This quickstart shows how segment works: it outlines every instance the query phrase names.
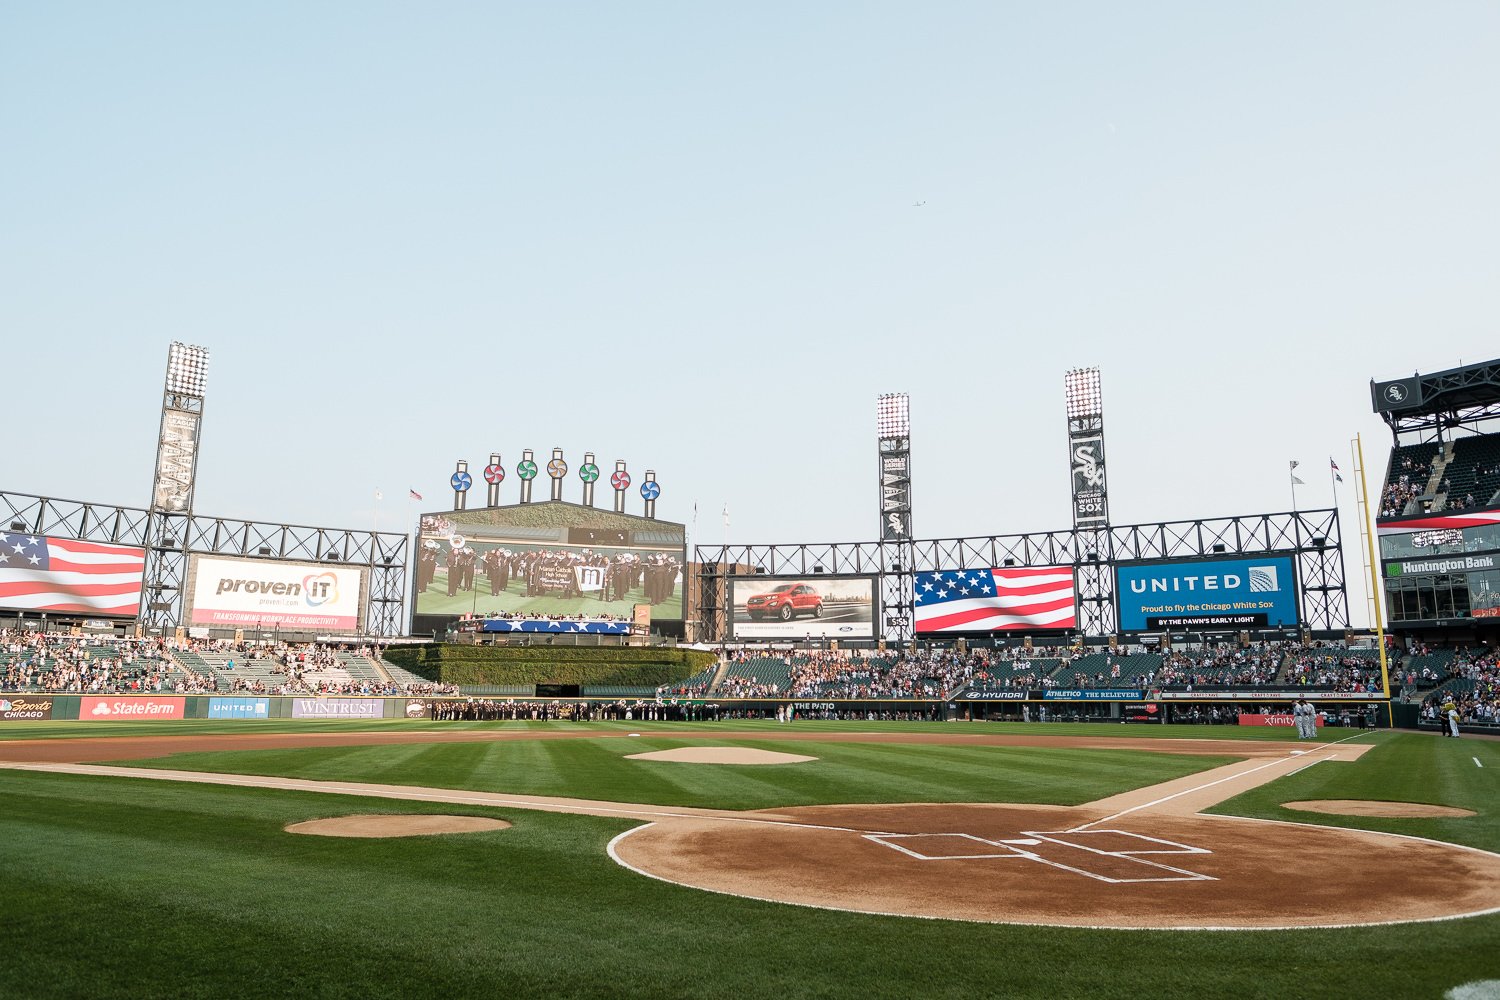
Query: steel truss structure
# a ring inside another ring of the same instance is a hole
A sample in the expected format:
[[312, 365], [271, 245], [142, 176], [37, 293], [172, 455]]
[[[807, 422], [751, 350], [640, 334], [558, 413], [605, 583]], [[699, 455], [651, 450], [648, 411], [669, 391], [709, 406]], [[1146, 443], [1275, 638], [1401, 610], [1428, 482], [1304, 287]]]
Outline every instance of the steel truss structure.
[[1483, 433], [1479, 426], [1500, 419], [1500, 359], [1424, 375], [1416, 375], [1401, 382], [1409, 386], [1408, 391], [1417, 402], [1406, 404], [1383, 402], [1377, 390], [1377, 383], [1371, 382], [1375, 410], [1392, 430], [1393, 445], [1451, 440], [1456, 429], [1466, 428], [1472, 433]]
[[270, 523], [188, 514], [179, 514], [0, 491], [0, 526], [23, 525], [27, 533], [144, 547], [155, 573], [145, 578], [140, 623], [149, 629], [176, 628], [182, 621], [183, 590], [190, 554], [295, 560], [364, 567], [369, 569], [369, 604], [365, 630], [372, 635], [395, 636], [405, 633], [405, 576], [409, 542], [408, 535]]
[[[915, 572], [1017, 566], [1073, 565], [1078, 575], [1079, 595], [1087, 594], [1087, 580], [1108, 581], [1108, 593], [1113, 595], [1113, 566], [1132, 562], [1281, 554], [1295, 557], [1301, 582], [1301, 614], [1305, 628], [1322, 631], [1347, 630], [1350, 622], [1337, 510], [1323, 509], [1109, 527], [1105, 532], [1093, 529], [916, 541], [900, 545], [877, 542], [703, 546], [694, 547], [700, 580], [700, 614], [708, 643], [728, 640], [728, 581], [732, 576], [757, 574], [804, 576], [819, 574], [879, 575], [885, 620], [884, 639], [901, 644], [915, 637], [910, 618], [888, 614], [912, 589]], [[1108, 608], [1082, 615], [1082, 635], [1098, 637], [1110, 635], [1116, 619], [1112, 599]]]

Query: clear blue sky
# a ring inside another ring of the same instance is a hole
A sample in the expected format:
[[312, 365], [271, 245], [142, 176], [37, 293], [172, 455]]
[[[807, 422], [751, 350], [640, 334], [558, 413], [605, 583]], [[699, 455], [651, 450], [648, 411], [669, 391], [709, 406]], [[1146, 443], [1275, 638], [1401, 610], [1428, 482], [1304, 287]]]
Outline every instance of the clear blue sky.
[[875, 534], [874, 397], [885, 390], [912, 393], [917, 533], [926, 537], [1045, 530], [1069, 524], [1062, 376], [1072, 366], [1103, 368], [1113, 513], [1118, 523], [1287, 508], [1289, 458], [1309, 469], [1304, 505], [1328, 503], [1327, 457], [1348, 468], [1348, 440], [1361, 430], [1379, 472], [1389, 439], [1369, 408], [1367, 380], [1499, 356], [1500, 7], [1493, 3], [1029, 4], [0, 4], [0, 321], [11, 378], [3, 489], [140, 505], [147, 501], [166, 345], [175, 338], [213, 350], [197, 505], [205, 513], [367, 528], [381, 487], [383, 527], [405, 526], [407, 487], [444, 507], [453, 460], [501, 452], [512, 471], [523, 447], [655, 469], [664, 488], [659, 515], [698, 524], [701, 541], [719, 542], [727, 502], [733, 541], [859, 540]]

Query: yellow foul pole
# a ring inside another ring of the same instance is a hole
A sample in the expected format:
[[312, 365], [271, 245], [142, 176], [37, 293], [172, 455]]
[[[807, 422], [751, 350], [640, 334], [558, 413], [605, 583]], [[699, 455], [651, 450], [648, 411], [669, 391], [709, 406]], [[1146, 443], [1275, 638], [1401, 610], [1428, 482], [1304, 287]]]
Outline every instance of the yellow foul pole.
[[1379, 652], [1383, 691], [1389, 712], [1390, 687], [1387, 656], [1383, 626], [1383, 608], [1379, 583], [1379, 558], [1377, 548], [1377, 539], [1371, 515], [1368, 488], [1361, 437], [1357, 435], [1355, 440], [1358, 458], [1363, 514], [1367, 544], [1373, 614]]

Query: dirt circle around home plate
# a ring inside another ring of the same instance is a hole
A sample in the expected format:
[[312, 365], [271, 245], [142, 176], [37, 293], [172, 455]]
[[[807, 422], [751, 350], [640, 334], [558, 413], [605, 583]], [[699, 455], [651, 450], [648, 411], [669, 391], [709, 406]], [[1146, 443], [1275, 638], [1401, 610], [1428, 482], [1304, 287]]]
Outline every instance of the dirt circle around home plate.
[[1463, 808], [1421, 803], [1394, 801], [1333, 799], [1335, 800], [1301, 800], [1282, 803], [1284, 809], [1324, 814], [1390, 818], [1459, 818], [1476, 816], [1475, 811]]
[[813, 756], [800, 755], [746, 747], [724, 746], [698, 746], [677, 748], [627, 755], [626, 759], [635, 760], [706, 764], [768, 765], [801, 763], [818, 760]]
[[363, 838], [390, 838], [483, 832], [510, 828], [511, 824], [507, 821], [481, 817], [425, 814], [361, 814], [311, 820], [288, 825], [284, 830], [289, 833], [330, 837]]
[[1114, 819], [1094, 809], [1020, 804], [865, 804], [790, 808], [733, 819], [678, 819], [647, 824], [620, 835], [609, 846], [615, 861], [646, 876], [699, 889], [750, 898], [856, 912], [984, 922], [1122, 929], [1266, 929], [1352, 926], [1451, 918], [1497, 910], [1493, 887], [1500, 879], [1500, 855], [1438, 842], [1368, 831], [1207, 815], [1135, 814]]

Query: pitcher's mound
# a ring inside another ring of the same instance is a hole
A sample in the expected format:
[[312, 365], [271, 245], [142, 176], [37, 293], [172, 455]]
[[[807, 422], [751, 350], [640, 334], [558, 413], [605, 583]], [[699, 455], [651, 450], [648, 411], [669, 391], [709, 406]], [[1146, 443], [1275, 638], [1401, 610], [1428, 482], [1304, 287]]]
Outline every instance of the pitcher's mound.
[[627, 759], [708, 764], [789, 764], [818, 760], [816, 757], [739, 747], [684, 747], [673, 749], [628, 755]]
[[285, 832], [319, 836], [362, 838], [386, 838], [489, 831], [509, 828], [511, 824], [503, 820], [466, 816], [415, 814], [411, 815], [354, 815], [305, 821], [287, 826]]
[[1326, 814], [1397, 818], [1470, 817], [1476, 815], [1474, 811], [1461, 808], [1419, 803], [1369, 800], [1305, 800], [1282, 803], [1284, 808], [1295, 810]]

